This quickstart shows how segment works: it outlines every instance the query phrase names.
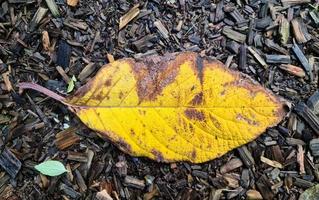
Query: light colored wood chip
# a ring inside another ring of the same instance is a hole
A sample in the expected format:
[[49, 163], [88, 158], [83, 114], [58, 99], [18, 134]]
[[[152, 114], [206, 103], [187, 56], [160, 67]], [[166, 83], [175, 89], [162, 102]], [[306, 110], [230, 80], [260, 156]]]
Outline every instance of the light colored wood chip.
[[45, 51], [49, 51], [50, 49], [50, 40], [49, 35], [47, 31], [43, 31], [42, 34], [42, 44]]
[[248, 46], [247, 48], [249, 51], [255, 58], [264, 68], [268, 68], [268, 66], [265, 61], [252, 47]]
[[57, 66], [56, 69], [62, 77], [67, 84], [69, 83], [71, 79], [69, 77], [61, 66]]
[[2, 74], [3, 80], [5, 84], [7, 92], [8, 91], [14, 90], [13, 89], [10, 79], [9, 78], [9, 76], [10, 72], [8, 72], [10, 71], [6, 72]]
[[271, 166], [277, 168], [281, 168], [279, 169], [283, 168], [283, 165], [280, 163], [276, 161], [272, 160], [269, 159], [263, 156], [262, 155], [260, 159], [261, 161], [261, 162], [265, 163]]
[[291, 74], [301, 78], [304, 78], [305, 76], [306, 75], [304, 70], [300, 67], [289, 64], [283, 64], [279, 66], [280, 68], [281, 69], [286, 71]]
[[299, 168], [300, 174], [305, 174], [306, 172], [305, 173], [304, 158], [304, 151], [302, 145], [298, 144], [297, 147], [298, 145], [297, 159], [298, 165], [299, 163]]
[[169, 38], [169, 33], [167, 29], [165, 27], [160, 20], [158, 20], [154, 22], [155, 27], [159, 30], [160, 34], [166, 39]]
[[111, 63], [115, 61], [114, 57], [113, 56], [113, 55], [108, 53], [107, 56], [108, 61]]
[[262, 200], [263, 198], [261, 194], [256, 190], [248, 190], [246, 194], [247, 195], [247, 199], [250, 200]]
[[220, 168], [220, 172], [223, 174], [231, 171], [242, 166], [243, 165], [242, 161], [238, 158], [233, 158]]
[[105, 189], [99, 192], [97, 192], [96, 197], [97, 200], [113, 200], [113, 198], [109, 195]]
[[79, 1], [80, 0], [67, 0], [67, 4], [70, 6], [74, 7], [78, 5]]
[[123, 28], [132, 20], [140, 13], [139, 4], [136, 4], [135, 6], [130, 9], [127, 13], [120, 18], [119, 26], [119, 30], [121, 30]]

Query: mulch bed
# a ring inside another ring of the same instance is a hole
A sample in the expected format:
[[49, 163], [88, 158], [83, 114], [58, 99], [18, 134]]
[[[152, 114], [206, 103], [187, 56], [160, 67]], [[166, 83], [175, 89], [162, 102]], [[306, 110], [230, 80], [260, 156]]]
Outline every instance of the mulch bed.
[[[8, 0], [0, 2], [0, 148], [0, 199], [153, 199], [207, 199], [211, 200], [226, 199], [297, 199], [303, 191], [319, 182], [319, 139], [317, 139], [319, 132], [319, 95], [316, 91], [318, 87], [319, 51], [319, 2], [307, 0], [283, 0], [279, 1], [251, 0], [216, 1], [206, 0], [168, 0], [130, 1], [118, 0], [81, 1], [75, 6], [70, 6], [63, 0]], [[230, 152], [218, 159], [202, 164], [179, 163], [165, 164], [142, 158], [135, 158], [122, 153], [106, 139], [99, 138], [96, 133], [88, 129], [71, 113], [63, 105], [34, 91], [19, 92], [18, 83], [23, 81], [36, 82], [62, 95], [66, 95], [68, 83], [73, 76], [77, 78], [74, 90], [87, 82], [101, 66], [115, 59], [127, 57], [139, 58], [143, 56], [182, 51], [193, 51], [220, 60], [229, 68], [243, 72], [275, 93], [289, 101], [290, 112], [285, 120], [276, 127], [269, 129], [261, 136], [251, 143]], [[62, 161], [69, 170], [66, 174], [56, 177], [47, 177], [39, 174], [33, 167], [49, 158]], [[119, 30], [121, 16], [123, 21]]]

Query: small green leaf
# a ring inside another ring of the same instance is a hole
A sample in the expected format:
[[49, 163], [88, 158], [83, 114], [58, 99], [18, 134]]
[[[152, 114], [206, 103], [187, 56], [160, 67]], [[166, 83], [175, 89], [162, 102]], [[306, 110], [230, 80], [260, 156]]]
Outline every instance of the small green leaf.
[[35, 169], [39, 171], [41, 173], [48, 176], [57, 176], [62, 174], [67, 171], [63, 164], [59, 161], [51, 160], [47, 160], [35, 166]]
[[73, 75], [68, 84], [67, 93], [69, 93], [73, 91], [75, 84], [73, 84], [77, 81], [74, 75]]

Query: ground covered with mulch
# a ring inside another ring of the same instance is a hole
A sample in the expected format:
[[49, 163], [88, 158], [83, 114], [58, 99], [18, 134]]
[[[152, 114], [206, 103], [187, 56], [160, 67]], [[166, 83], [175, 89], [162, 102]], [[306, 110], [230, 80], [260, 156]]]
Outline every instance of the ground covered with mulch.
[[[307, 189], [317, 184], [319, 180], [318, 162], [319, 148], [319, 117], [319, 95], [316, 91], [318, 87], [319, 25], [319, 2], [307, 0], [283, 0], [279, 1], [251, 0], [225, 0], [221, 1], [203, 0], [172, 0], [126, 1], [100, 0], [96, 1], [56, 0], [5, 0], [0, 3], [0, 129], [1, 136], [0, 175], [0, 199], [160, 199], [207, 199], [212, 200], [227, 199], [296, 199]], [[290, 111], [285, 119], [276, 127], [269, 129], [261, 136], [254, 141], [219, 158], [203, 164], [180, 163], [164, 164], [142, 158], [137, 158], [124, 154], [106, 139], [102, 139], [94, 132], [85, 127], [65, 106], [34, 91], [19, 91], [18, 83], [24, 81], [35, 82], [65, 96], [71, 79], [75, 77], [74, 91], [93, 77], [102, 65], [124, 57], [138, 58], [149, 55], [183, 51], [193, 51], [220, 60], [229, 68], [241, 71], [288, 101]], [[34, 166], [48, 159], [60, 160], [70, 171], [57, 177], [46, 177], [35, 170]]]

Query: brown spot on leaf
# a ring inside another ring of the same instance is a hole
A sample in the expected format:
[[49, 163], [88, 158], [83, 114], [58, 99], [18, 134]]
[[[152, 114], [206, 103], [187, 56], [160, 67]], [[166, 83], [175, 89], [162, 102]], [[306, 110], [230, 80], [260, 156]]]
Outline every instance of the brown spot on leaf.
[[131, 135], [133, 135], [134, 137], [135, 133], [135, 132], [132, 128], [130, 131]]
[[162, 153], [155, 149], [152, 149], [151, 152], [155, 157], [158, 162], [163, 162], [164, 161], [164, 157], [163, 157]]
[[203, 112], [202, 111], [198, 111], [197, 109], [188, 108], [190, 109], [186, 109], [184, 113], [185, 113], [186, 117], [193, 120], [203, 121], [205, 118], [205, 116]]
[[119, 93], [119, 99], [122, 99], [124, 95], [122, 91]]
[[194, 128], [192, 124], [190, 122], [189, 125], [190, 132], [194, 132]]
[[236, 119], [238, 120], [245, 121], [249, 124], [251, 125], [258, 126], [259, 124], [259, 123], [253, 120], [249, 119], [249, 118], [244, 116], [241, 114], [237, 114]]
[[199, 105], [203, 103], [203, 93], [201, 92], [197, 94], [196, 94], [193, 99], [192, 98], [191, 104], [195, 106], [195, 105]]
[[103, 100], [104, 98], [103, 94], [101, 93], [95, 93], [94, 98], [94, 99], [99, 100]]
[[111, 79], [107, 79], [105, 83], [106, 86], [108, 87], [112, 85], [112, 80]]
[[146, 113], [146, 111], [145, 110], [141, 110], [139, 109], [138, 111], [140, 115], [145, 115]]
[[196, 150], [193, 150], [191, 154], [191, 158], [194, 160], [195, 160], [197, 155], [196, 154]]
[[191, 62], [193, 67], [196, 74], [199, 74], [198, 67], [202, 69], [203, 65], [201, 63], [199, 59], [197, 68], [195, 67], [196, 63], [197, 54], [193, 53], [186, 53], [180, 54], [174, 53], [170, 53], [163, 56], [150, 56], [137, 60], [137, 62], [131, 59], [126, 59], [126, 62], [130, 62], [132, 66], [133, 71], [137, 81], [137, 92], [141, 103], [144, 100], [155, 100], [158, 95], [161, 95], [161, 93], [166, 86], [174, 81], [179, 71], [181, 65], [186, 62]]

